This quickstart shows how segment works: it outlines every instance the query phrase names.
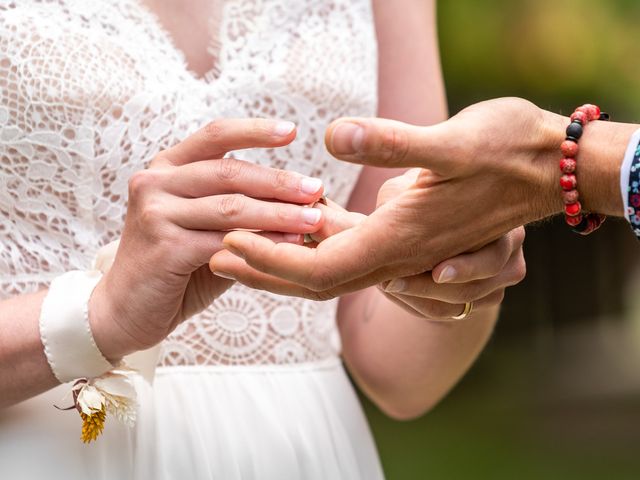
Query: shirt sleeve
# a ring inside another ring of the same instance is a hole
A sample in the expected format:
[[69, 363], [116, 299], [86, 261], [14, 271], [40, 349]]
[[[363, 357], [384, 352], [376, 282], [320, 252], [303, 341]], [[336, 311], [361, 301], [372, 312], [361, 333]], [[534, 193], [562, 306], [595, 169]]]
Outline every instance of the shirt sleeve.
[[621, 166], [620, 181], [621, 194], [624, 208], [625, 216], [629, 222], [635, 234], [640, 238], [640, 128], [632, 136], [630, 140]]

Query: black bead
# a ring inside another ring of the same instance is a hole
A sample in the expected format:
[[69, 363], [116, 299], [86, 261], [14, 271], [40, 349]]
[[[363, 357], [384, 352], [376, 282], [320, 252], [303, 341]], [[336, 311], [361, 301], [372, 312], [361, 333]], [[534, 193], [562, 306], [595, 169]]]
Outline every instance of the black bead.
[[572, 122], [567, 128], [566, 133], [568, 137], [571, 137], [576, 139], [580, 139], [583, 133], [583, 127], [580, 123], [576, 122]]

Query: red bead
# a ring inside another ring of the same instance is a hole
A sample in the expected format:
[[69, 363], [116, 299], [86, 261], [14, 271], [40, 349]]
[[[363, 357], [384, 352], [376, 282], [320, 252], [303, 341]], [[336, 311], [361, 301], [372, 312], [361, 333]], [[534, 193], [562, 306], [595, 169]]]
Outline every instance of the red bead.
[[576, 216], [566, 216], [565, 218], [565, 222], [569, 225], [573, 227], [575, 227], [580, 224], [583, 220], [583, 216], [584, 215], [580, 214]]
[[561, 176], [560, 180], [560, 184], [563, 190], [568, 191], [575, 189], [577, 184], [577, 180], [574, 174], [566, 174]]
[[587, 111], [588, 116], [590, 121], [598, 120], [600, 116], [601, 111], [599, 107], [589, 104], [587, 104], [583, 106]]
[[578, 152], [579, 148], [577, 143], [573, 141], [569, 140], [565, 140], [561, 145], [561, 149], [562, 153], [565, 157], [571, 158], [575, 158]]
[[590, 214], [586, 217], [587, 221], [587, 227], [582, 230], [583, 231], [577, 232], [583, 235], [588, 235], [596, 230], [601, 227], [605, 220], [607, 216], [599, 214]]
[[583, 105], [583, 106], [577, 108], [576, 111], [577, 112], [581, 112], [587, 115], [587, 118], [590, 118], [589, 114], [589, 110], [587, 105]]
[[589, 215], [591, 216], [594, 222], [595, 226], [596, 229], [601, 227], [600, 226], [605, 222], [606, 218], [606, 215], [598, 214], [593, 214]]
[[567, 173], [567, 174], [575, 172], [576, 168], [576, 163], [575, 159], [569, 158], [563, 158], [560, 162], [560, 169], [561, 169], [563, 173]]
[[571, 116], [570, 118], [572, 122], [578, 120], [576, 121], [580, 121], [583, 125], [587, 124], [589, 120], [589, 116], [584, 112], [580, 111], [575, 111]]
[[600, 214], [583, 214], [581, 205], [579, 201], [579, 194], [576, 188], [577, 184], [575, 173], [577, 166], [576, 157], [579, 151], [578, 140], [582, 135], [584, 126], [590, 121], [599, 120], [601, 115], [600, 107], [590, 104], [585, 104], [575, 110], [571, 117], [571, 125], [567, 128], [565, 141], [560, 145], [564, 157], [560, 162], [560, 168], [563, 173], [560, 179], [560, 184], [563, 190], [562, 197], [564, 204], [565, 222], [572, 227], [574, 231], [583, 235], [587, 235], [598, 229], [602, 224], [606, 217]]
[[588, 218], [588, 226], [584, 230], [580, 232], [583, 235], [588, 235], [600, 227], [599, 223], [590, 218]]
[[575, 203], [579, 200], [579, 195], [578, 191], [574, 189], [575, 190], [565, 191], [562, 192], [562, 196], [564, 204], [570, 204]]
[[565, 213], [567, 216], [574, 217], [581, 213], [582, 208], [580, 203], [576, 201], [576, 203], [565, 205]]

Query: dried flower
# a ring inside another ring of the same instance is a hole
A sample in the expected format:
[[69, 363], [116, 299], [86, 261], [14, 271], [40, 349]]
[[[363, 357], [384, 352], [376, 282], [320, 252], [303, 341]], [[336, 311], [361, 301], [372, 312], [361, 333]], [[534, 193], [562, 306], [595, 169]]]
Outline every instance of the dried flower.
[[92, 414], [88, 415], [83, 412], [80, 412], [83, 422], [81, 438], [84, 443], [89, 443], [97, 438], [103, 431], [105, 423], [106, 415], [104, 407], [102, 409]]
[[84, 378], [77, 380], [72, 389], [74, 405], [68, 409], [76, 408], [79, 412], [83, 421], [82, 433], [81, 437], [84, 443], [89, 443], [97, 438], [103, 432], [107, 414], [112, 415], [124, 424], [130, 427], [135, 425], [137, 405], [136, 400], [136, 391], [131, 377], [136, 371], [122, 366], [98, 377], [90, 379]]

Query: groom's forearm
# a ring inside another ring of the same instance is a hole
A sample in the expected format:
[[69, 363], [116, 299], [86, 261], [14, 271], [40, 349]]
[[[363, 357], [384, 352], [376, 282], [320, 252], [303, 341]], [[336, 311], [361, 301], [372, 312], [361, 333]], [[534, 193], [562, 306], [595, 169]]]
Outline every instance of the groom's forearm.
[[637, 129], [638, 125], [604, 122], [592, 122], [586, 127], [584, 136], [580, 141], [581, 150], [577, 158], [579, 167], [578, 174], [578, 188], [583, 198], [583, 204], [587, 210], [619, 217], [624, 216], [624, 212], [620, 184], [620, 170], [630, 138]]

